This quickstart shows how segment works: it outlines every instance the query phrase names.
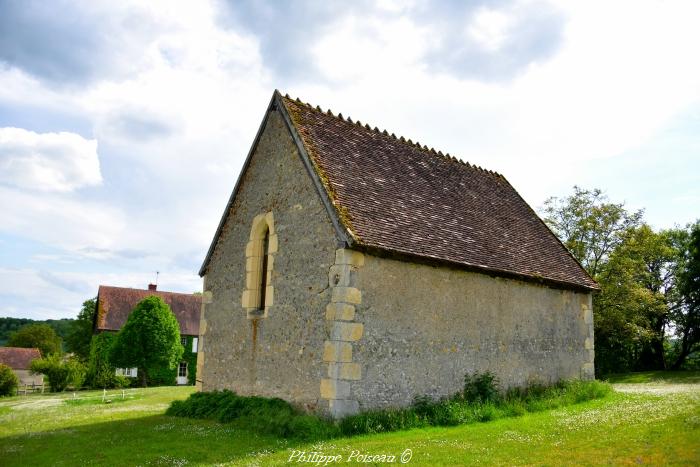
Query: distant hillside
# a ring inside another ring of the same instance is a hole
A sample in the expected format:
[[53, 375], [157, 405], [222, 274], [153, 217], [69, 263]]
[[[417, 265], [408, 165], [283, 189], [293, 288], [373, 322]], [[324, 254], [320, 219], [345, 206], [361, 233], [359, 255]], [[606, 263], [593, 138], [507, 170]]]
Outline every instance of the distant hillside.
[[47, 324], [54, 329], [57, 334], [65, 341], [65, 337], [70, 332], [71, 324], [76, 320], [72, 319], [66, 319], [54, 320], [52, 319], [40, 321], [24, 318], [2, 317], [0, 320], [0, 346], [4, 346], [9, 338], [10, 334], [22, 327], [29, 324]]

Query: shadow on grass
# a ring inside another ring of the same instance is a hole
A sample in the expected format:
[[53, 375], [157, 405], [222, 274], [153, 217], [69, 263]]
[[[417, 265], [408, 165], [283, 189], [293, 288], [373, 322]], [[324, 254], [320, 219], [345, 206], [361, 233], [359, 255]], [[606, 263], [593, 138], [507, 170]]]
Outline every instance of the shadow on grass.
[[289, 448], [288, 441], [205, 420], [180, 419], [162, 415], [152, 416], [92, 424], [41, 432], [36, 432], [0, 438], [0, 457], [2, 466], [57, 465], [178, 465], [204, 463], [220, 463], [229, 462], [239, 458]]
[[630, 383], [631, 384], [654, 383], [691, 384], [700, 383], [700, 371], [648, 371], [644, 372], [638, 372], [608, 375], [604, 379], [611, 383], [616, 384]]

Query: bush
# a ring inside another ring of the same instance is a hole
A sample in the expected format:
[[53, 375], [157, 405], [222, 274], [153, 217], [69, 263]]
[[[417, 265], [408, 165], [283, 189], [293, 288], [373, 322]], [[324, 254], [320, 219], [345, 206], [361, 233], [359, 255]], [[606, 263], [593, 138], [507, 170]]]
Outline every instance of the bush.
[[336, 435], [337, 429], [333, 423], [317, 416], [304, 413], [289, 404], [281, 399], [273, 398], [272, 399], [254, 396], [246, 397], [227, 390], [219, 391], [194, 393], [187, 399], [183, 401], [174, 401], [168, 409], [165, 415], [203, 419], [209, 419], [224, 423], [235, 423], [261, 433], [270, 434], [285, 438], [294, 438], [304, 440], [309, 440], [326, 438]]
[[0, 396], [10, 396], [14, 394], [19, 384], [19, 380], [11, 368], [8, 366], [0, 363]]
[[45, 358], [37, 359], [31, 362], [30, 368], [33, 374], [44, 374], [48, 379], [50, 388], [52, 392], [60, 392], [64, 390], [69, 386], [76, 388], [80, 388], [85, 380], [86, 368], [83, 364], [76, 359], [63, 360], [56, 353]]
[[494, 402], [500, 399], [499, 382], [495, 375], [489, 372], [477, 373], [472, 375], [466, 374], [464, 380], [464, 387], [462, 395], [465, 401], [479, 403]]

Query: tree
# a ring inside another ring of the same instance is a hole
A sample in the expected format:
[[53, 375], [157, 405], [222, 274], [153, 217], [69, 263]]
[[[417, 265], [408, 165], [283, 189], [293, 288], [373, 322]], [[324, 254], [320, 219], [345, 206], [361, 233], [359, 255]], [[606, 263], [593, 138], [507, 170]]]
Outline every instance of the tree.
[[600, 268], [607, 259], [609, 254], [622, 242], [626, 233], [632, 228], [636, 227], [640, 224], [643, 214], [642, 210], [631, 213], [624, 208], [624, 203], [612, 204], [600, 189], [586, 190], [574, 185], [574, 194], [567, 197], [551, 197], [545, 201], [543, 210], [545, 222], [560, 239], [571, 253], [582, 265], [595, 280]]
[[43, 356], [61, 353], [61, 339], [51, 327], [46, 324], [31, 324], [21, 328], [10, 336], [7, 345], [9, 347], [38, 348]]
[[124, 368], [137, 367], [142, 386], [146, 387], [149, 371], [156, 371], [160, 368], [176, 368], [184, 351], [180, 341], [179, 325], [169, 306], [158, 296], [149, 296], [138, 303], [119, 332], [110, 352], [110, 360], [114, 366]]
[[13, 395], [19, 384], [19, 380], [13, 371], [9, 366], [0, 363], [0, 396], [8, 396]]
[[76, 359], [72, 358], [67, 360], [62, 359], [59, 355], [54, 353], [46, 357], [32, 361], [30, 367], [31, 371], [36, 374], [43, 374], [48, 378], [50, 387], [52, 392], [60, 392], [70, 385], [76, 388], [80, 388], [84, 382], [86, 370], [85, 365]]
[[680, 351], [673, 365], [674, 370], [680, 368], [691, 353], [700, 349], [700, 221], [697, 221], [692, 227], [684, 253], [683, 267], [679, 275], [679, 299], [680, 305], [675, 312], [676, 334], [680, 341]]
[[600, 266], [597, 278], [602, 290], [595, 300], [596, 310], [596, 357], [601, 369], [613, 359], [616, 363], [612, 367], [617, 370], [642, 369], [666, 369], [665, 348], [666, 334], [672, 323], [672, 313], [678, 305], [678, 295], [676, 279], [682, 255], [681, 252], [685, 231], [677, 229], [655, 232], [647, 225], [643, 224], [626, 232], [622, 241], [610, 254], [607, 261]]
[[90, 347], [86, 380], [87, 385], [94, 388], [107, 388], [124, 387], [128, 386], [130, 382], [127, 377], [116, 375], [116, 369], [109, 360], [110, 352], [116, 338], [116, 334], [105, 332], [93, 336]]
[[72, 322], [71, 330], [66, 338], [66, 346], [68, 351], [73, 353], [82, 361], [88, 361], [90, 354], [90, 347], [93, 334], [93, 326], [96, 309], [96, 297], [83, 302], [82, 308], [78, 315], [76, 320]]

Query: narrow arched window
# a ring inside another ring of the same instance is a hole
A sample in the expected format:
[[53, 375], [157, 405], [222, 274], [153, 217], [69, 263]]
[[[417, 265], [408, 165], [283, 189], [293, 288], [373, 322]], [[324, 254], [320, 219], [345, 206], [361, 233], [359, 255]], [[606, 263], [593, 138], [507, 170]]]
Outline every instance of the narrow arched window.
[[274, 302], [274, 289], [273, 285], [274, 261], [278, 248], [278, 237], [275, 230], [273, 212], [268, 212], [255, 216], [251, 228], [250, 239], [245, 248], [246, 264], [245, 289], [243, 290], [241, 302], [243, 307], [246, 311], [248, 319], [266, 318]]
[[266, 303], [266, 290], [267, 286], [268, 266], [269, 242], [269, 229], [266, 228], [265, 231], [262, 244], [262, 261], [260, 270], [261, 272], [260, 283], [260, 296], [258, 309], [264, 311]]

